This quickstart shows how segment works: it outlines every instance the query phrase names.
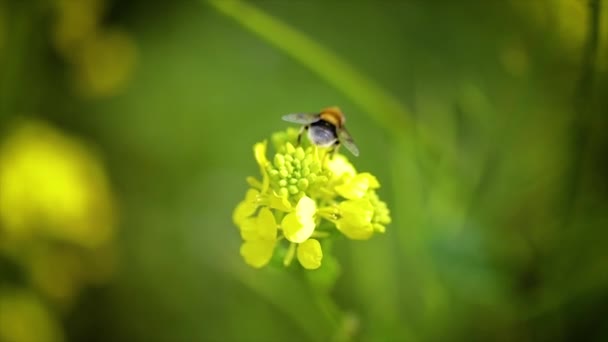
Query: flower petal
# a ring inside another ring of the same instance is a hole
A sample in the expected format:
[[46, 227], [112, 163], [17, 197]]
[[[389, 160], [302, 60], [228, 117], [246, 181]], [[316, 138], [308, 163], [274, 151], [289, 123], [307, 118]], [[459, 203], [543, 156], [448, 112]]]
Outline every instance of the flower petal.
[[245, 199], [239, 203], [233, 212], [233, 221], [237, 226], [241, 225], [244, 220], [253, 214], [258, 207], [257, 199], [260, 192], [254, 189], [249, 189], [246, 194]]
[[246, 241], [255, 240], [259, 240], [259, 236], [257, 230], [257, 217], [248, 217], [241, 222], [238, 227], [239, 227], [240, 232], [242, 239]]
[[350, 219], [340, 219], [336, 224], [337, 229], [341, 231], [344, 235], [351, 239], [356, 240], [366, 240], [370, 238], [373, 234], [374, 228], [371, 223], [363, 224], [358, 221]]
[[263, 142], [256, 143], [253, 148], [256, 161], [260, 167], [260, 171], [263, 177], [262, 182], [262, 188], [261, 190], [264, 194], [268, 188], [270, 183], [270, 179], [267, 172], [266, 167], [269, 163], [269, 162], [266, 156], [267, 142], [265, 139]]
[[315, 228], [314, 215], [316, 211], [316, 204], [313, 200], [306, 196], [303, 196], [296, 206], [296, 210], [286, 215], [281, 223], [286, 238], [292, 242], [301, 243], [307, 240], [312, 234]]
[[309, 238], [314, 230], [315, 226], [313, 219], [309, 220], [300, 221], [297, 216], [298, 215], [294, 212], [288, 214], [283, 218], [281, 226], [282, 226], [284, 234], [287, 239], [292, 242], [300, 243], [304, 241]]
[[252, 241], [246, 241], [241, 245], [240, 252], [246, 263], [255, 268], [260, 268], [264, 266], [269, 262], [272, 257], [276, 241], [262, 240], [256, 240]]
[[370, 173], [366, 172], [356, 175], [358, 176], [356, 177], [367, 179], [369, 188], [372, 189], [376, 189], [380, 187], [380, 184], [376, 177]]
[[348, 160], [346, 157], [340, 154], [338, 154], [331, 158], [327, 159], [326, 167], [330, 170], [334, 178], [338, 179], [344, 176], [354, 177], [356, 175], [356, 171], [354, 167]]
[[341, 202], [338, 206], [338, 209], [340, 217], [336, 222], [336, 227], [339, 230], [350, 239], [362, 240], [370, 238], [373, 234], [374, 228], [371, 222], [374, 212], [374, 208], [368, 199], [358, 199], [356, 200], [349, 200]]
[[296, 212], [300, 218], [308, 218], [312, 219], [312, 218], [316, 212], [316, 202], [307, 196], [303, 196], [298, 202], [297, 206], [296, 207]]
[[257, 229], [257, 233], [260, 239], [267, 240], [276, 240], [277, 230], [277, 224], [275, 218], [273, 214], [267, 207], [261, 209], [256, 221]]
[[293, 209], [291, 204], [287, 198], [283, 196], [279, 196], [274, 191], [273, 194], [269, 196], [270, 200], [269, 199], [270, 204], [269, 204], [271, 208], [279, 210], [284, 212], [288, 212], [292, 210]]
[[323, 256], [321, 246], [318, 240], [314, 239], [309, 239], [298, 245], [297, 253], [297, 257], [300, 263], [304, 268], [309, 269], [315, 269], [320, 268]]
[[261, 167], [265, 168], [268, 163], [268, 160], [266, 156], [267, 142], [268, 141], [265, 141], [257, 143], [254, 146], [254, 154], [256, 161]]
[[345, 198], [350, 199], [358, 199], [363, 197], [367, 193], [368, 189], [374, 189], [379, 187], [379, 183], [375, 177], [369, 173], [361, 173], [348, 180], [344, 183], [335, 187], [336, 192]]

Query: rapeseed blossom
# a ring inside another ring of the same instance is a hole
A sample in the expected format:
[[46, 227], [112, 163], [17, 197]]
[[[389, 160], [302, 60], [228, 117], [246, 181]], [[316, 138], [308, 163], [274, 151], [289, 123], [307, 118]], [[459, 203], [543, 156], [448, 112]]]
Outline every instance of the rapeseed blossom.
[[[255, 268], [260, 268], [268, 264], [275, 255], [284, 254], [283, 262], [287, 267], [295, 256], [305, 269], [317, 269], [322, 265], [323, 253], [321, 240], [333, 238], [338, 234], [354, 240], [367, 240], [375, 233], [384, 233], [386, 225], [391, 222], [389, 209], [375, 191], [381, 186], [376, 177], [366, 172], [360, 174], [345, 156], [304, 142], [298, 147], [297, 142], [298, 130], [290, 128], [285, 131], [273, 134], [271, 139], [274, 151], [271, 159], [267, 157], [268, 141], [263, 141], [255, 144], [253, 150], [255, 159], [260, 169], [261, 179], [252, 176], [247, 179], [250, 187], [243, 200], [236, 207], [233, 213], [233, 221], [239, 229], [243, 242], [239, 251], [246, 263]], [[285, 253], [274, 253], [280, 247]]]

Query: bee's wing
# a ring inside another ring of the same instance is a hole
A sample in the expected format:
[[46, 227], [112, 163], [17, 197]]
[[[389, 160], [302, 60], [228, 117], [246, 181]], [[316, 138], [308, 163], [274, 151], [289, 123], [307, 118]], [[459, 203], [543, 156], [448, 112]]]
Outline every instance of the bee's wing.
[[315, 122], [319, 120], [319, 118], [318, 114], [302, 113], [291, 113], [293, 114], [288, 114], [283, 116], [282, 119], [285, 121], [302, 124], [307, 125]]
[[359, 156], [359, 151], [353, 139], [348, 132], [345, 127], [342, 127], [342, 128], [338, 130], [338, 136], [341, 144], [342, 144], [355, 156]]

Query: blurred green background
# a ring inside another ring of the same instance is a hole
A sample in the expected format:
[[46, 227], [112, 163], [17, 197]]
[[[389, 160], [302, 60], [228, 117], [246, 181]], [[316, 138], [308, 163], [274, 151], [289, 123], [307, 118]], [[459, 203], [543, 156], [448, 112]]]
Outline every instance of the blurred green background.
[[[600, 0], [424, 1], [178, 1], [154, 3], [140, 0], [0, 0], [0, 341], [403, 341], [488, 340], [513, 341], [608, 340], [608, 11], [608, 4]], [[340, 275], [330, 290], [317, 290], [299, 265], [249, 269], [239, 255], [240, 236], [230, 216], [247, 189], [245, 177], [258, 174], [251, 146], [289, 125], [279, 118], [290, 112], [313, 112], [330, 105], [339, 105], [348, 116], [348, 126], [362, 153], [352, 161], [358, 170], [373, 172], [383, 185], [379, 192], [392, 211], [393, 223], [369, 241], [336, 241], [333, 253], [340, 265]], [[333, 322], [325, 313], [333, 304], [343, 315]]]

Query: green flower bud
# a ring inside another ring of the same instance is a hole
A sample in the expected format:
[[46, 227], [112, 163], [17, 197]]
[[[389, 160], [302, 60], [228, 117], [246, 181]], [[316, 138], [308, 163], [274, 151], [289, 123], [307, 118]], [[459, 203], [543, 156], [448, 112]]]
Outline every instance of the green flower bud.
[[279, 172], [277, 169], [270, 169], [268, 172], [271, 178], [276, 179], [278, 179], [280, 177]]
[[279, 169], [279, 171], [280, 177], [284, 178], [288, 177], [289, 173], [287, 169], [286, 168], [283, 168]]
[[295, 156], [297, 159], [298, 163], [303, 160], [307, 156], [302, 148], [303, 147], [298, 147], [295, 152]]
[[295, 152], [295, 147], [290, 143], [286, 143], [285, 146], [285, 150], [287, 154], [294, 154]]
[[293, 195], [298, 194], [299, 192], [299, 191], [298, 187], [297, 187], [293, 185], [289, 185], [288, 188], [289, 193]]
[[278, 192], [279, 194], [279, 196], [283, 197], [287, 197], [289, 194], [289, 192], [286, 187], [281, 187]]
[[307, 166], [311, 164], [313, 162], [314, 158], [312, 154], [307, 154], [303, 161], [303, 164]]
[[293, 171], [294, 173], [294, 168], [292, 164], [291, 163], [287, 163], [285, 166], [287, 171], [288, 171], [288, 172], [290, 175]]
[[305, 179], [299, 179], [297, 185], [300, 190], [305, 191], [308, 187], [309, 183], [307, 179], [303, 178]]
[[285, 165], [285, 159], [283, 155], [277, 153], [274, 158], [274, 165], [278, 168], [279, 168]]

